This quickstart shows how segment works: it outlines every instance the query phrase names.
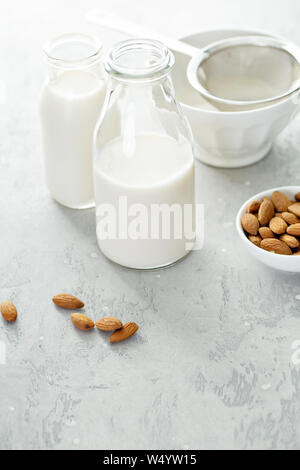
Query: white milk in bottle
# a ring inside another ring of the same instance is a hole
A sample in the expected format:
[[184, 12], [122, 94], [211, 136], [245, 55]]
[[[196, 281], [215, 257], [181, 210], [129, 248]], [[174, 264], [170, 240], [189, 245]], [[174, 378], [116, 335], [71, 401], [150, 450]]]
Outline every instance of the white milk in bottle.
[[52, 42], [45, 49], [49, 65], [49, 76], [43, 88], [40, 103], [40, 111], [45, 160], [46, 183], [53, 198], [63, 205], [73, 208], [81, 209], [90, 207], [94, 205], [94, 199], [92, 165], [92, 151], [93, 133], [102, 108], [105, 96], [105, 84], [101, 69], [100, 54], [101, 46], [97, 40], [86, 35], [70, 34], [59, 37]]

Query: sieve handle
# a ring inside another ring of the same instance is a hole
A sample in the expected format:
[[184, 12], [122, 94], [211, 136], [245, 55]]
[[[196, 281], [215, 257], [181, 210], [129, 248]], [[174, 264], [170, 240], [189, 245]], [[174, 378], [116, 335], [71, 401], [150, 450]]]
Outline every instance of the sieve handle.
[[191, 57], [199, 53], [199, 49], [179, 40], [162, 35], [158, 32], [152, 31], [136, 24], [118, 17], [115, 15], [96, 9], [88, 12], [85, 17], [86, 21], [97, 24], [104, 27], [135, 37], [140, 37], [157, 40], [161, 42], [171, 49]]

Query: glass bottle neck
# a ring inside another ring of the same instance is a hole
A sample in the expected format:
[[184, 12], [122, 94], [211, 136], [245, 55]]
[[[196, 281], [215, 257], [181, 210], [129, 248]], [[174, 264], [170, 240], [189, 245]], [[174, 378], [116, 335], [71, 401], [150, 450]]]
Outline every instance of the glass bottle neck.
[[174, 56], [161, 42], [146, 39], [134, 40], [124, 41], [115, 46], [110, 53], [105, 65], [105, 69], [110, 76], [116, 80], [132, 84], [142, 84], [149, 83], [162, 79], [168, 75], [174, 63]]
[[96, 38], [88, 35], [77, 33], [70, 34], [65, 34], [57, 37], [47, 43], [44, 49], [44, 51], [48, 65], [50, 76], [55, 76], [65, 71], [80, 70], [88, 70], [92, 71], [98, 69], [101, 62], [102, 54], [102, 43]]

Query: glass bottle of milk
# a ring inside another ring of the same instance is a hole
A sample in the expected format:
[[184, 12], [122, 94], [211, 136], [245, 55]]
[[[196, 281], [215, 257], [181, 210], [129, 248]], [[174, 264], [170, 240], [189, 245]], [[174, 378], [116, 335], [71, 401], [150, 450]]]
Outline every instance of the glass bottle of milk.
[[120, 43], [112, 49], [105, 64], [105, 68], [109, 76], [109, 83], [104, 107], [95, 132], [94, 143], [94, 179], [96, 210], [97, 238], [100, 249], [107, 258], [125, 267], [141, 269], [151, 269], [170, 265], [182, 258], [193, 248], [195, 237], [194, 211], [195, 207], [194, 182], [194, 159], [189, 126], [175, 99], [170, 72], [174, 62], [174, 56], [162, 43], [150, 40], [136, 39]]
[[48, 62], [48, 77], [43, 87], [40, 102], [40, 112], [45, 162], [46, 182], [51, 195], [58, 202], [68, 207], [76, 209], [84, 209], [94, 206], [94, 199], [92, 159], [93, 133], [104, 102], [106, 90], [101, 55], [102, 45], [97, 39], [84, 34], [66, 34], [56, 38], [47, 44], [44, 51]]

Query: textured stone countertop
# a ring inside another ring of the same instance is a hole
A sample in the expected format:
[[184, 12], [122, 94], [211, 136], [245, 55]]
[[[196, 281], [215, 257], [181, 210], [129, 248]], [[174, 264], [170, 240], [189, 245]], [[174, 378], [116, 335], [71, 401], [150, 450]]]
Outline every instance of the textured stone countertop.
[[[298, 119], [279, 137], [270, 154], [257, 165], [237, 170], [214, 169], [197, 163], [197, 197], [205, 204], [206, 222], [204, 249], [191, 255], [174, 267], [156, 272], [134, 272], [112, 265], [98, 251], [95, 239], [94, 211], [77, 212], [61, 207], [49, 198], [43, 181], [42, 158], [37, 106], [40, 87], [45, 73], [41, 49], [45, 39], [59, 32], [82, 28], [94, 33], [97, 29], [84, 24], [81, 19], [88, 8], [97, 6], [98, 0], [32, 1], [2, 0], [0, 6], [1, 71], [0, 138], [0, 299], [13, 299], [21, 314], [16, 324], [8, 325], [0, 319], [0, 344], [2, 348], [0, 370], [0, 449], [271, 449], [300, 449], [300, 367], [292, 362], [293, 346], [300, 337], [300, 275], [279, 273], [260, 265], [245, 252], [239, 241], [233, 224], [237, 210], [243, 201], [262, 190], [276, 186], [300, 183], [300, 123]], [[102, 5], [119, 14], [178, 37], [198, 30], [228, 27], [263, 29], [286, 36], [300, 44], [300, 4], [298, 0], [212, 0], [206, 3], [195, 0], [128, 0], [102, 0]], [[127, 343], [110, 346], [105, 335], [97, 331], [86, 333], [75, 330], [66, 313], [57, 309], [51, 302], [52, 295], [61, 291], [74, 292], [86, 302], [86, 312], [95, 319], [102, 314], [114, 314], [127, 321], [138, 321], [140, 332]], [[107, 46], [122, 36], [98, 30]]]

